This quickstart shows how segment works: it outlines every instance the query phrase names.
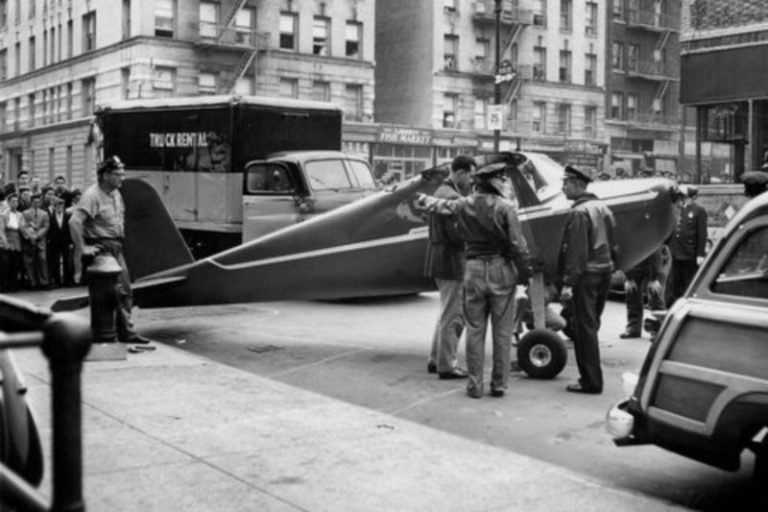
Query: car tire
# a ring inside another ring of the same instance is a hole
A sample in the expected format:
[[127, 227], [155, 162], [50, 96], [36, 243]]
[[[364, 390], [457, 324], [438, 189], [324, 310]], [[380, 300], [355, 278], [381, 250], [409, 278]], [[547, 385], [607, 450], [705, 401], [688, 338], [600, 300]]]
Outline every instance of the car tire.
[[567, 361], [567, 349], [565, 343], [558, 334], [548, 329], [535, 329], [526, 333], [520, 340], [517, 346], [517, 355], [519, 367], [531, 378], [538, 379], [554, 379], [563, 369]]

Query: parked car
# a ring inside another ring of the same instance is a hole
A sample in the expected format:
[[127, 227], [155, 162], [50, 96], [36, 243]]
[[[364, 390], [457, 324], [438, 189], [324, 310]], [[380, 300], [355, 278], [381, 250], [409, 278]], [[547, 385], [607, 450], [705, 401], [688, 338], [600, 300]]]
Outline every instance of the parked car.
[[739, 470], [743, 449], [750, 449], [756, 453], [755, 475], [764, 480], [768, 476], [768, 323], [768, 192], [746, 204], [725, 228], [724, 235], [708, 255], [683, 297], [679, 299], [662, 319], [656, 339], [649, 352], [638, 376], [625, 375], [629, 397], [610, 409], [606, 419], [607, 427], [618, 446], [653, 444], [704, 463], [727, 470]]

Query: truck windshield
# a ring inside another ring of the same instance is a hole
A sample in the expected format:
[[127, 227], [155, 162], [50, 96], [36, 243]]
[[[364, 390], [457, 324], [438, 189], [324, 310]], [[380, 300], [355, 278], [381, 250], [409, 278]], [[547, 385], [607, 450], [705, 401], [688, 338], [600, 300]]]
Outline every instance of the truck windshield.
[[306, 162], [305, 167], [307, 176], [310, 186], [313, 190], [332, 190], [357, 188], [356, 183], [354, 186], [347, 174], [343, 161], [340, 159], [329, 159], [325, 160], [316, 160]]

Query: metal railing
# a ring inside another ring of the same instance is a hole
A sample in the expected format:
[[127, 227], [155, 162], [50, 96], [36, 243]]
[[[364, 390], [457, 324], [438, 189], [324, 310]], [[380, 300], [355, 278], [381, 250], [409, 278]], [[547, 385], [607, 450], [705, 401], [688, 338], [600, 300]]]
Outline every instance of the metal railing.
[[679, 30], [680, 26], [680, 18], [678, 17], [650, 10], [638, 9], [628, 9], [626, 19], [628, 25], [649, 28], [657, 30]]
[[[2, 373], [2, 413], [0, 421], [4, 422], [0, 431], [0, 503], [18, 511], [60, 511], [77, 512], [86, 510], [82, 492], [82, 451], [81, 376], [83, 361], [91, 345], [91, 331], [87, 320], [71, 313], [52, 313], [36, 308], [30, 304], [0, 295], [0, 369]], [[51, 376], [52, 432], [52, 498], [49, 503], [36, 488], [42, 478], [42, 456], [37, 430], [25, 399], [26, 390], [16, 369], [9, 349], [39, 346], [49, 361]]]

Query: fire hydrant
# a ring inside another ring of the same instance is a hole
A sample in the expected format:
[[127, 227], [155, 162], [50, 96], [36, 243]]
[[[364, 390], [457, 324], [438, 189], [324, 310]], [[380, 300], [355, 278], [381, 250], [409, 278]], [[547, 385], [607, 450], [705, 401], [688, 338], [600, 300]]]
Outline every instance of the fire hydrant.
[[88, 359], [125, 359], [125, 347], [117, 343], [116, 316], [118, 302], [116, 288], [117, 278], [123, 270], [112, 255], [103, 253], [97, 255], [87, 270], [93, 343]]

